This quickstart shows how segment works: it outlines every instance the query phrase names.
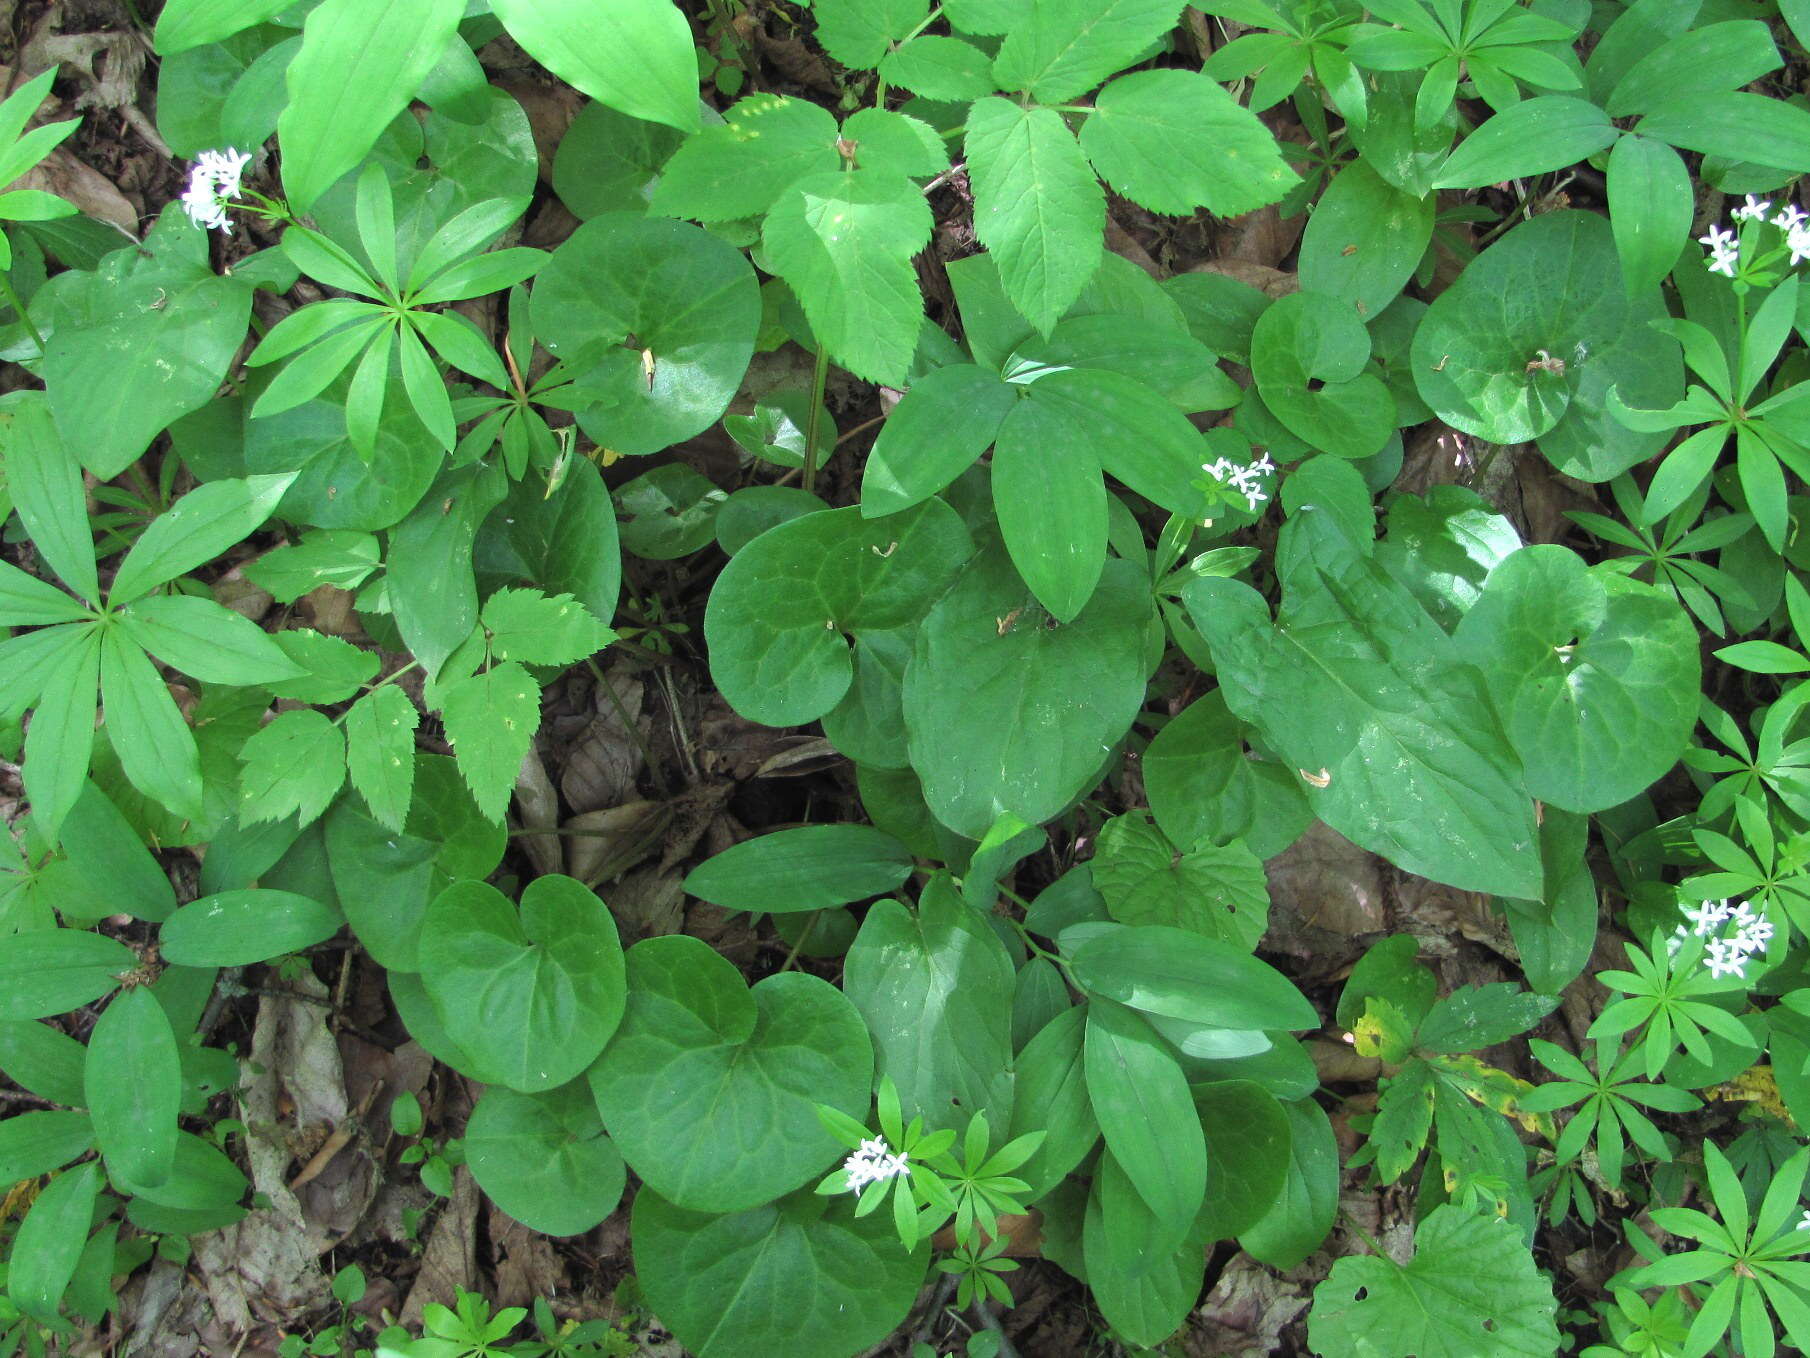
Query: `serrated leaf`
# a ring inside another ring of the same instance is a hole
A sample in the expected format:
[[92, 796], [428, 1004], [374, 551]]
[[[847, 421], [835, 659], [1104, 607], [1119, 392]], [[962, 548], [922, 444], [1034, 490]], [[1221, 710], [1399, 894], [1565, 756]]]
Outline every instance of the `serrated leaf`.
[[1011, 27], [994, 63], [994, 74], [1002, 89], [1030, 92], [1037, 100], [1050, 104], [1069, 101], [1093, 87], [1108, 75], [1131, 64], [1175, 26], [1182, 10], [1178, 0], [1036, 0], [1025, 19]]
[[817, 0], [811, 11], [816, 22], [815, 33], [819, 42], [832, 58], [851, 69], [870, 69], [876, 65], [892, 44], [902, 40], [923, 23], [929, 11], [929, 0]]
[[1001, 97], [979, 99], [969, 111], [965, 142], [968, 168], [975, 199], [975, 231], [997, 263], [1001, 280], [1012, 303], [1042, 332], [1047, 333], [1079, 295], [1100, 264], [1104, 226], [1104, 197], [1097, 179], [1060, 114], [1048, 108], [1024, 108]]
[[1093, 879], [1115, 919], [1129, 925], [1167, 924], [1254, 950], [1267, 925], [1270, 899], [1262, 862], [1239, 841], [1223, 847], [1207, 844], [1179, 852], [1143, 813], [1130, 813], [1112, 819], [1101, 828], [1092, 865]]
[[491, 652], [499, 660], [516, 660], [525, 664], [564, 665], [575, 663], [601, 650], [612, 637], [608, 630], [569, 594], [547, 595], [532, 589], [506, 588], [493, 593], [481, 610], [480, 622], [490, 635]]
[[345, 716], [346, 762], [352, 786], [365, 800], [376, 820], [393, 830], [401, 830], [409, 808], [414, 772], [414, 733], [420, 716], [412, 700], [396, 685], [386, 685], [373, 690], [353, 705]]
[[1276, 139], [1251, 111], [1239, 105], [1220, 85], [1198, 72], [1152, 69], [1118, 77], [1102, 89], [1080, 133], [1080, 146], [1102, 178], [1118, 192], [1153, 211], [1184, 216], [1203, 206], [1218, 217], [1232, 217], [1279, 200], [1300, 178], [1282, 158]]
[[1553, 1293], [1513, 1225], [1490, 1215], [1476, 1215], [1447, 1204], [1424, 1217], [1415, 1233], [1416, 1253], [1406, 1266], [1379, 1256], [1348, 1256], [1336, 1262], [1329, 1277], [1315, 1289], [1308, 1341], [1318, 1354], [1381, 1355], [1413, 1353], [1420, 1358], [1474, 1358], [1479, 1353], [1547, 1358], [1559, 1348]]
[[761, 93], [740, 100], [725, 112], [723, 123], [706, 127], [690, 136], [665, 163], [652, 201], [655, 211], [708, 222], [755, 216], [767, 211], [787, 188], [803, 177], [837, 167], [837, 121], [827, 111], [808, 101]]
[[878, 68], [882, 78], [928, 99], [954, 101], [970, 101], [987, 96], [995, 89], [988, 57], [976, 47], [958, 38], [931, 34], [925, 34], [911, 39], [883, 57]]
[[883, 170], [862, 169], [813, 175], [792, 185], [769, 212], [761, 237], [770, 262], [796, 293], [815, 334], [837, 360], [857, 376], [888, 385], [903, 386], [923, 320], [923, 304], [911, 258], [928, 243], [933, 221], [922, 191], [901, 175]]
[[492, 821], [501, 821], [523, 758], [529, 749], [540, 722], [540, 688], [524, 667], [513, 661], [508, 661], [444, 687], [440, 694], [443, 719], [461, 772], [479, 809]]
[[345, 739], [342, 730], [317, 709], [294, 709], [280, 714], [250, 738], [239, 753], [244, 769], [241, 777], [239, 817], [246, 824], [280, 819], [297, 813], [304, 826], [323, 814], [344, 780], [346, 763]]

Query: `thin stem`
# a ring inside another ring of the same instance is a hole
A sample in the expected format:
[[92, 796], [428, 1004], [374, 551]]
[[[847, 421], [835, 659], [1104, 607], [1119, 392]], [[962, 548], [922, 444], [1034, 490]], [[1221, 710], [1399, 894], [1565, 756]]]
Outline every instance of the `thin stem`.
[[[420, 660], [412, 660], [392, 672], [362, 686], [361, 698], [371, 692], [395, 681], [407, 673], [420, 667]], [[350, 706], [333, 721], [335, 726], [343, 724], [352, 710]]]
[[671, 790], [636, 722], [631, 718], [613, 685], [596, 662], [594, 657], [587, 657], [586, 662], [597, 683], [606, 695], [620, 723], [641, 754], [650, 772], [660, 787], [664, 795], [670, 795]]
[[792, 946], [780, 970], [784, 972], [789, 970], [793, 967], [801, 949], [810, 937], [818, 918], [818, 912], [813, 912], [801, 930], [797, 939]]
[[812, 397], [807, 422], [802, 485], [805, 490], [814, 492], [814, 485], [817, 469], [817, 451], [822, 409], [827, 382], [828, 364], [827, 348], [819, 337], [813, 374]]
[[16, 312], [42, 357], [46, 351], [43, 337], [30, 316], [25, 304], [17, 292], [10, 277], [10, 270], [0, 270], [0, 292]]

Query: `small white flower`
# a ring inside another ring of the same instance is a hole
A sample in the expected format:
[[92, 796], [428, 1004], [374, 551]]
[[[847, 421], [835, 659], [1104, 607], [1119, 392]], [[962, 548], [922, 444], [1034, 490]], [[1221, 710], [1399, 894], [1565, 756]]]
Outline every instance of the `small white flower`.
[[1702, 902], [1696, 909], [1685, 909], [1684, 914], [1693, 926], [1693, 932], [1700, 937], [1706, 936], [1718, 929], [1731, 915], [1726, 899], [1723, 900]]
[[240, 194], [243, 169], [252, 157], [229, 147], [224, 150], [203, 150], [191, 170], [188, 185], [181, 198], [185, 210], [197, 227], [231, 233], [231, 224], [226, 212], [227, 201]]
[[1709, 943], [1705, 963], [1714, 979], [1731, 974], [1740, 979], [1744, 979], [1744, 968], [1747, 955], [1732, 941], [1717, 939]]
[[1807, 214], [1794, 204], [1787, 203], [1771, 221], [1774, 226], [1789, 232], [1798, 228], [1810, 220], [1810, 214]]
[[1757, 220], [1764, 220], [1771, 206], [1770, 201], [1760, 200], [1754, 195], [1748, 194], [1742, 207], [1734, 209], [1730, 214], [1731, 218], [1738, 221]]
[[1810, 1229], [1810, 1209], [1805, 1209], [1803, 1215], [1798, 1224], [1797, 1229], [1801, 1230]]
[[1738, 251], [1719, 251], [1713, 254], [1707, 267], [1709, 271], [1731, 278], [1735, 277], [1739, 260]]
[[1810, 225], [1797, 225], [1787, 231], [1786, 245], [1790, 253], [1790, 265], [1794, 267], [1806, 258], [1810, 258]]
[[849, 1192], [859, 1192], [869, 1184], [889, 1179], [908, 1172], [907, 1155], [902, 1152], [894, 1154], [882, 1138], [875, 1137], [863, 1141], [858, 1149], [845, 1160], [843, 1167]]
[[1762, 950], [1773, 936], [1774, 927], [1770, 921], [1763, 919], [1754, 919], [1742, 926], [1735, 940], [1736, 944], [1744, 953], [1754, 953]]
[[1738, 238], [1732, 230], [1711, 226], [1707, 235], [1697, 240], [1713, 253], [1738, 248]]

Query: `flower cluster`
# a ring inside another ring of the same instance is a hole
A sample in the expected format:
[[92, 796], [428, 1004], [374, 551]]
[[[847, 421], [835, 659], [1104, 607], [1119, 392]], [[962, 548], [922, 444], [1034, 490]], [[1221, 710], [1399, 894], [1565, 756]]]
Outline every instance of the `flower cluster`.
[[871, 1183], [883, 1181], [908, 1172], [907, 1155], [902, 1152], [894, 1154], [883, 1138], [875, 1137], [863, 1141], [857, 1150], [846, 1159], [843, 1166], [848, 1191], [859, 1192]]
[[[1705, 963], [1714, 979], [1729, 974], [1743, 980], [1747, 958], [1764, 948], [1775, 932], [1771, 921], [1755, 914], [1745, 902], [1732, 906], [1724, 899], [1702, 902], [1694, 908], [1680, 906], [1692, 927], [1689, 934], [1707, 940]], [[1679, 925], [1668, 947], [1674, 955], [1687, 936], [1684, 925]], [[1732, 936], [1724, 936], [1722, 931], [1731, 923], [1735, 931]]]
[[[1789, 266], [1794, 267], [1810, 256], [1810, 216], [1794, 204], [1787, 203], [1769, 218], [1772, 203], [1749, 194], [1742, 205], [1730, 211], [1731, 220], [1737, 223], [1770, 224], [1785, 233], [1784, 246], [1789, 256]], [[1736, 230], [1712, 226], [1706, 236], [1698, 239], [1710, 253], [1709, 271], [1734, 278], [1740, 262], [1741, 243]]]
[[226, 212], [229, 200], [239, 197], [243, 170], [252, 157], [229, 147], [223, 151], [203, 150], [191, 170], [188, 186], [181, 198], [185, 211], [196, 226], [231, 233], [231, 224]]
[[1242, 466], [1222, 457], [1210, 464], [1202, 464], [1202, 469], [1222, 485], [1229, 484], [1236, 492], [1245, 496], [1249, 509], [1255, 511], [1258, 505], [1268, 500], [1257, 479], [1264, 474], [1277, 470], [1266, 451], [1256, 459]]

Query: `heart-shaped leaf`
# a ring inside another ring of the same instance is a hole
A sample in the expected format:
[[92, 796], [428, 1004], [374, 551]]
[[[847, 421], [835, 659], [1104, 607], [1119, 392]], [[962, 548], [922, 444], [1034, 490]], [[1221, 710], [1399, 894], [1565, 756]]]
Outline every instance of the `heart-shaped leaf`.
[[977, 840], [1007, 811], [1033, 826], [1055, 816], [1093, 781], [1132, 721], [1145, 693], [1144, 634], [1153, 617], [1148, 582], [1139, 569], [1124, 561], [1107, 561], [1091, 601], [1072, 622], [1056, 626], [1043, 614], [1004, 554], [996, 549], [978, 558], [924, 620], [906, 676], [904, 701], [912, 764], [923, 781], [925, 798], [940, 822]]
[[697, 938], [676, 934], [644, 940], [627, 953], [629, 1000], [620, 1029], [588, 1075], [603, 1121], [630, 1166], [657, 1194], [695, 1210], [752, 1208], [799, 1187], [827, 1168], [838, 1152], [838, 1143], [823, 1130], [814, 1111], [819, 1102], [858, 1118], [867, 1112], [874, 1060], [867, 1030], [853, 1004], [832, 985], [796, 971], [774, 975], [748, 990], [734, 965]]
[[1511, 231], [1477, 258], [1431, 305], [1414, 338], [1411, 367], [1421, 396], [1441, 419], [1467, 433], [1504, 445], [1538, 438], [1543, 452], [1563, 472], [1593, 481], [1605, 480], [1661, 450], [1666, 433], [1638, 433], [1617, 423], [1607, 410], [1607, 392], [1614, 386], [1627, 406], [1652, 409], [1670, 407], [1682, 394], [1682, 370], [1677, 345], [1645, 324], [1665, 314], [1655, 289], [1628, 300], [1608, 219], [1596, 213], [1561, 211], [1541, 215]]
[[574, 878], [551, 875], [535, 879], [524, 891], [519, 911], [498, 889], [477, 881], [454, 882], [429, 904], [421, 935], [420, 954], [424, 983], [450, 1037], [480, 1065], [470, 1076], [526, 1092], [550, 1089], [571, 1080], [595, 1059], [616, 1029], [624, 1008], [624, 961], [614, 920], [596, 895]]
[[1368, 368], [1372, 342], [1354, 306], [1331, 296], [1300, 291], [1276, 301], [1259, 317], [1252, 338], [1252, 372], [1264, 404], [1291, 433], [1327, 453], [1356, 460], [1378, 453], [1395, 427], [1396, 405], [1381, 377]]
[[868, 520], [854, 507], [809, 514], [778, 525], [744, 547], [719, 575], [706, 611], [705, 632], [713, 677], [731, 706], [748, 719], [774, 726], [796, 725], [816, 719], [836, 705], [853, 680], [853, 662], [844, 631], [884, 630], [915, 622], [943, 592], [971, 551], [968, 533], [954, 509], [934, 499], [895, 516]]
[[672, 1205], [651, 1188], [642, 1188], [635, 1201], [631, 1231], [637, 1276], [652, 1307], [688, 1350], [702, 1358], [742, 1358], [765, 1353], [840, 1354], [861, 1352], [903, 1321], [924, 1278], [924, 1257], [905, 1252], [885, 1212], [855, 1219], [847, 1207], [809, 1193], [728, 1215], [708, 1216]]
[[1528, 789], [1536, 798], [1580, 814], [1613, 806], [1637, 795], [1666, 773], [1682, 754], [1697, 720], [1701, 668], [1694, 624], [1673, 597], [1621, 574], [1592, 573], [1576, 555], [1563, 547], [1537, 544], [1519, 550], [1498, 565], [1454, 636], [1462, 655], [1478, 666], [1524, 764]]
[[615, 1209], [627, 1181], [623, 1161], [604, 1131], [590, 1093], [583, 1083], [575, 1082], [541, 1094], [525, 1094], [497, 1086], [487, 1090], [473, 1111], [463, 1138], [467, 1162], [480, 1187], [500, 1208], [533, 1230], [555, 1236], [577, 1235], [597, 1225]]
[[605, 213], [590, 219], [559, 246], [535, 280], [531, 311], [535, 333], [555, 356], [573, 365], [578, 374], [577, 394], [588, 402], [578, 418], [582, 429], [603, 446], [625, 454], [651, 454], [701, 432], [722, 417], [749, 364], [762, 307], [754, 274], [741, 252], [695, 225], [628, 213]]

